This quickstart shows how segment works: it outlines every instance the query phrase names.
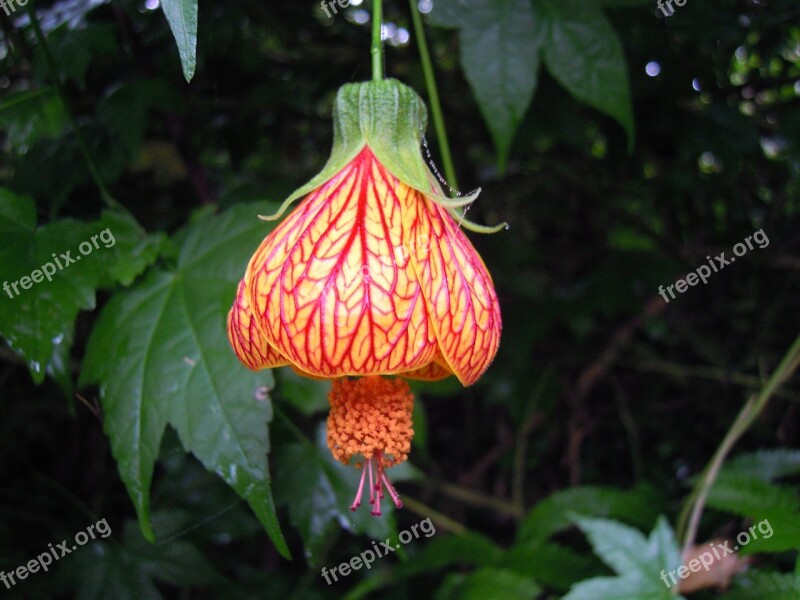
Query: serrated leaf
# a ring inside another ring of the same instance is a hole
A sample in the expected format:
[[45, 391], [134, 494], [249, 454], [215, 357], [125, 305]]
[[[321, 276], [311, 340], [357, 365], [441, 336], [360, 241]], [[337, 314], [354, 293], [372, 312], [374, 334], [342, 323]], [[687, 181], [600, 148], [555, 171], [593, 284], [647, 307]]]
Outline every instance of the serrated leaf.
[[225, 336], [225, 317], [235, 293], [236, 281], [244, 271], [249, 255], [273, 225], [266, 225], [255, 216], [273, 209], [270, 204], [238, 205], [217, 218], [207, 214], [176, 235], [179, 251], [175, 271], [155, 270], [132, 289], [115, 294], [103, 310], [88, 343], [81, 382], [99, 384], [104, 415], [104, 423], [120, 473], [135, 506], [143, 532], [151, 540], [149, 491], [159, 445], [167, 423], [175, 428], [183, 446], [228, 483], [250, 505], [280, 552], [288, 556], [273, 505], [267, 459], [268, 445], [267, 424], [271, 419], [271, 400], [263, 397], [263, 390], [275, 387], [270, 371], [250, 373], [236, 360]]
[[534, 13], [529, 0], [437, 0], [432, 11], [434, 22], [448, 26], [460, 27], [461, 63], [497, 149], [500, 169], [504, 170], [515, 133], [531, 102], [537, 84], [541, 47], [545, 34], [542, 21]]
[[593, 4], [575, 0], [565, 0], [561, 2], [542, 0], [537, 5], [541, 7], [541, 14], [547, 21], [547, 36], [544, 46], [544, 62], [549, 72], [577, 99], [611, 116], [624, 128], [628, 135], [629, 145], [633, 144], [634, 132], [633, 113], [627, 67], [621, 43], [617, 34], [600, 8]]
[[672, 530], [664, 517], [660, 517], [655, 528], [647, 539], [639, 531], [621, 523], [609, 520], [576, 517], [576, 523], [586, 535], [595, 553], [620, 577], [614, 578], [597, 578], [582, 582], [573, 587], [564, 600], [592, 600], [615, 599], [666, 600], [675, 598], [660, 577], [661, 572], [676, 569], [681, 563], [680, 553]]
[[792, 449], [773, 449], [744, 454], [731, 459], [724, 466], [721, 472], [721, 476], [732, 475], [750, 476], [756, 477], [765, 481], [769, 481], [800, 474], [800, 450]]
[[571, 526], [573, 522], [569, 513], [576, 513], [586, 516], [624, 518], [627, 521], [643, 528], [651, 526], [659, 513], [661, 500], [651, 488], [644, 486], [625, 491], [612, 488], [592, 486], [581, 486], [560, 491], [539, 502], [528, 514], [520, 527], [518, 535], [518, 539], [545, 539], [557, 532]]
[[730, 474], [720, 474], [715, 481], [707, 497], [708, 506], [724, 511], [739, 515], [752, 517], [757, 519], [768, 512], [780, 512], [795, 513], [800, 511], [800, 498], [795, 488], [768, 483], [757, 476]]
[[563, 596], [561, 600], [676, 600], [682, 596], [673, 596], [665, 587], [665, 592], [655, 591], [642, 591], [640, 582], [637, 578], [605, 577], [599, 577], [584, 581], [574, 586], [567, 595]]
[[771, 572], [751, 571], [736, 578], [732, 587], [722, 598], [726, 600], [797, 600], [800, 596], [800, 574], [787, 574]]
[[127, 215], [106, 211], [98, 221], [89, 223], [68, 219], [58, 220], [37, 228], [35, 203], [31, 199], [0, 188], [0, 237], [4, 242], [0, 247], [0, 282], [7, 284], [0, 297], [0, 333], [25, 360], [35, 382], [40, 384], [55, 352], [63, 363], [71, 345], [72, 331], [78, 312], [95, 308], [95, 289], [121, 279], [128, 282], [154, 260], [158, 249], [157, 239], [148, 237], [135, 221]]
[[191, 81], [195, 71], [196, 63], [196, 49], [198, 25], [198, 0], [161, 0], [161, 5], [177, 44], [184, 76], [187, 82]]
[[[800, 549], [800, 516], [797, 512], [779, 511], [763, 512], [761, 517], [753, 522], [747, 529], [747, 544], [739, 546], [740, 554], [777, 553]], [[739, 535], [744, 542], [744, 529]]]

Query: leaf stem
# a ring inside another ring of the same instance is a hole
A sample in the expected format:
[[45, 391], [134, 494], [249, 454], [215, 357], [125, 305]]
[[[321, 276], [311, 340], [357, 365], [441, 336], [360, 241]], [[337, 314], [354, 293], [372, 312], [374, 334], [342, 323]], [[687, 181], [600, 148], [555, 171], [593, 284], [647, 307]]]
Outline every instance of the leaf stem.
[[789, 379], [800, 364], [800, 334], [796, 339], [759, 393], [751, 397], [741, 410], [707, 466], [682, 510], [678, 524], [678, 531], [682, 533], [684, 550], [694, 543], [702, 514], [708, 495], [716, 479], [727, 456], [734, 445], [749, 428], [764, 409], [776, 390]]
[[371, 52], [372, 62], [372, 80], [376, 82], [383, 80], [383, 57], [382, 34], [382, 23], [383, 19], [382, 12], [382, 0], [373, 0], [373, 23]]
[[420, 12], [415, 0], [410, 0], [410, 4], [415, 37], [416, 37], [427, 91], [431, 107], [432, 118], [442, 157], [444, 174], [449, 186], [454, 190], [458, 190], [458, 185], [443, 116], [434, 72]]
[[27, 9], [35, 36], [42, 49], [50, 76], [57, 94], [63, 105], [76, 138], [79, 149], [83, 157], [84, 161], [105, 205], [112, 209], [122, 209], [121, 205], [117, 202], [109, 192], [101, 178], [92, 157], [87, 144], [81, 132], [76, 118], [70, 109], [66, 99], [56, 63], [42, 30], [38, 17], [32, 3]]

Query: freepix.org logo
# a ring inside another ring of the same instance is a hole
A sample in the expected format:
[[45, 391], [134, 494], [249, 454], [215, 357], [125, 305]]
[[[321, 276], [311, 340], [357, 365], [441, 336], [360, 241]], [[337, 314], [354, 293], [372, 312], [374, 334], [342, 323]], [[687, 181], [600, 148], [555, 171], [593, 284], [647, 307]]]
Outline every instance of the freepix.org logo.
[[52, 253], [53, 260], [48, 262], [33, 270], [30, 275], [23, 276], [18, 280], [12, 282], [4, 281], [1, 287], [12, 300], [21, 293], [19, 289], [25, 290], [29, 289], [36, 283], [40, 283], [46, 278], [49, 283], [57, 271], [56, 266], [59, 272], [77, 261], [81, 260], [82, 256], [87, 256], [100, 247], [98, 241], [103, 243], [105, 248], [112, 248], [115, 244], [115, 238], [110, 229], [106, 228], [86, 241], [82, 242], [78, 247], [79, 254], [72, 256], [72, 251], [67, 251], [56, 257], [56, 253]]
[[0, 8], [4, 11], [6, 16], [9, 16], [15, 13], [18, 7], [23, 7], [27, 5], [29, 0], [0, 0]]

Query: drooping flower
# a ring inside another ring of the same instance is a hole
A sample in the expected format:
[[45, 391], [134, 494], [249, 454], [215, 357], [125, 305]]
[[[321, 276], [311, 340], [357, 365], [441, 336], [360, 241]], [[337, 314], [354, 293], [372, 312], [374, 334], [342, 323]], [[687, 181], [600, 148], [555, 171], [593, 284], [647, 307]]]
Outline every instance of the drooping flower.
[[[344, 85], [338, 92], [334, 110], [334, 148], [322, 172], [291, 195], [273, 218], [278, 218], [297, 199], [303, 200], [264, 240], [250, 260], [228, 318], [228, 338], [241, 362], [253, 370], [289, 365], [302, 375], [324, 378], [365, 377], [366, 384], [337, 379], [330, 396], [329, 444], [337, 459], [348, 461], [356, 454], [363, 458], [362, 486], [367, 472], [373, 480], [369, 495], [381, 494], [383, 484], [394, 498], [395, 493], [382, 469], [405, 459], [406, 446], [382, 446], [390, 439], [368, 434], [368, 427], [393, 419], [395, 394], [372, 375], [394, 375], [406, 378], [436, 380], [455, 374], [464, 386], [476, 382], [497, 353], [501, 328], [499, 305], [489, 272], [461, 228], [493, 232], [463, 219], [455, 210], [474, 201], [477, 193], [453, 199], [447, 198], [422, 157], [420, 146], [426, 120], [425, 106], [414, 91], [394, 80]], [[349, 424], [357, 427], [331, 432], [330, 424]], [[371, 392], [376, 399], [364, 401]]]

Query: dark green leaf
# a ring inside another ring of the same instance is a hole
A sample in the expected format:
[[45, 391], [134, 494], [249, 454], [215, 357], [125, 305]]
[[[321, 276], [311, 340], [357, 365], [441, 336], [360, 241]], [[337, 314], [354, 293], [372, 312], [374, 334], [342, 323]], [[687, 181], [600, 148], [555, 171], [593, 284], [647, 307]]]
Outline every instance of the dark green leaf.
[[723, 596], [724, 600], [796, 600], [800, 595], [800, 574], [788, 574], [769, 572], [751, 571], [737, 578], [731, 590]]
[[484, 600], [488, 598], [495, 600], [516, 600], [535, 599], [542, 590], [531, 577], [507, 570], [490, 567], [486, 567], [464, 577], [456, 576], [451, 576], [442, 588], [438, 590], [435, 596], [436, 600]]
[[544, 44], [544, 61], [550, 73], [580, 101], [592, 106], [616, 119], [628, 134], [629, 144], [633, 144], [634, 128], [629, 79], [623, 49], [618, 36], [600, 8], [595, 5], [577, 0], [554, 2], [550, 0], [540, 0], [541, 16], [547, 20], [547, 38]]
[[8, 143], [11, 147], [12, 151], [18, 154], [26, 154], [32, 145], [38, 140], [44, 138], [54, 138], [61, 134], [67, 124], [67, 114], [61, 100], [53, 90], [47, 88], [39, 90], [16, 93], [7, 98], [0, 106], [0, 129], [5, 131]]
[[155, 270], [135, 288], [115, 295], [104, 309], [89, 340], [82, 378], [83, 383], [100, 383], [105, 425], [123, 479], [134, 503], [145, 535], [152, 540], [149, 513], [149, 490], [160, 441], [167, 423], [176, 429], [184, 447], [234, 488], [250, 505], [281, 553], [289, 555], [273, 507], [267, 460], [267, 424], [271, 419], [271, 402], [262, 392], [275, 386], [270, 371], [249, 373], [237, 360], [229, 346], [225, 331], [225, 317], [234, 296], [236, 280], [243, 274], [248, 257], [271, 227], [258, 220], [256, 214], [270, 211], [271, 205], [239, 205], [216, 219], [207, 214], [176, 236], [180, 247], [176, 271]]
[[716, 480], [708, 495], [707, 504], [711, 507], [738, 515], [759, 518], [764, 514], [771, 511], [797, 513], [800, 509], [800, 499], [795, 488], [768, 483], [758, 476], [753, 476], [733, 474], [721, 474]]
[[40, 384], [56, 348], [66, 345], [58, 354], [62, 364], [66, 358], [75, 320], [79, 310], [92, 310], [95, 306], [95, 290], [116, 280], [128, 283], [156, 258], [158, 239], [147, 237], [136, 222], [126, 215], [106, 211], [99, 221], [89, 223], [66, 219], [53, 222], [37, 229], [35, 206], [31, 198], [19, 196], [0, 188], [0, 237], [5, 241], [0, 247], [0, 282], [7, 283], [0, 300], [0, 333], [19, 354], [25, 358], [34, 381]]
[[529, 0], [438, 0], [434, 5], [434, 22], [460, 28], [461, 62], [466, 77], [472, 88], [484, 119], [488, 126], [497, 149], [500, 168], [504, 169], [515, 133], [532, 100], [537, 82], [541, 47], [545, 34], [542, 22], [534, 13]]
[[[349, 510], [359, 484], [360, 470], [340, 464], [333, 459], [326, 445], [324, 427], [320, 427], [315, 445], [292, 443], [281, 448], [276, 455], [276, 495], [280, 503], [288, 507], [292, 523], [298, 530], [304, 541], [307, 559], [313, 564], [335, 530], [340, 526], [357, 533], [363, 533], [374, 539], [384, 540], [395, 532], [394, 507], [387, 497], [382, 504], [384, 516], [377, 518], [370, 515], [370, 508], [366, 501], [355, 511]], [[387, 472], [394, 483], [399, 480], [396, 468]]]
[[154, 582], [161, 581], [177, 585], [196, 586], [222, 582], [224, 580], [194, 545], [182, 540], [173, 540], [163, 544], [153, 545], [145, 541], [134, 524], [127, 522], [120, 542], [97, 540], [81, 550], [58, 567], [66, 580], [75, 582], [80, 591], [77, 597], [81, 600], [106, 600], [112, 598], [116, 600], [157, 600], [162, 598]]
[[637, 487], [627, 491], [593, 486], [583, 486], [560, 491], [541, 501], [532, 509], [523, 522], [518, 535], [519, 539], [545, 539], [557, 532], [568, 527], [573, 523], [570, 513], [576, 513], [587, 516], [620, 518], [641, 527], [650, 527], [659, 513], [661, 501], [656, 493], [646, 486]]
[[516, 572], [530, 575], [537, 581], [548, 586], [561, 590], [567, 590], [575, 583], [598, 574], [598, 565], [597, 561], [585, 556], [554, 542], [538, 540], [525, 540], [513, 546], [503, 557], [498, 566], [510, 569]]
[[472, 532], [467, 532], [462, 534], [432, 537], [421, 551], [399, 565], [384, 577], [374, 577], [363, 581], [347, 594], [347, 600], [359, 600], [368, 596], [379, 588], [390, 585], [394, 585], [423, 573], [437, 572], [454, 565], [487, 566], [496, 563], [502, 555], [501, 549], [485, 536]]
[[162, 0], [161, 4], [177, 44], [184, 76], [188, 82], [192, 80], [196, 65], [196, 51], [198, 24], [198, 0]]

